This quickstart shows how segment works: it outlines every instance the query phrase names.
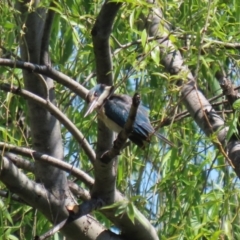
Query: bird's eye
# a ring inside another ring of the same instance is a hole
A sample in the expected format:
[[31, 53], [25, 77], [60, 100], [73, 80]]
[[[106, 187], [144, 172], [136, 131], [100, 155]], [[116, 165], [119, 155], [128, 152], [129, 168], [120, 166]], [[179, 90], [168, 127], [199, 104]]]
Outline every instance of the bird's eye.
[[98, 95], [98, 93], [96, 92], [94, 92], [94, 97], [97, 97]]

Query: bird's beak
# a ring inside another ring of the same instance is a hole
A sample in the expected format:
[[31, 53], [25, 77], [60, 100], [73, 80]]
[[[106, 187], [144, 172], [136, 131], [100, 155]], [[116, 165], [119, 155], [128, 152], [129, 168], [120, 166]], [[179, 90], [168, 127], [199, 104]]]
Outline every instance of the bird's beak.
[[105, 102], [108, 97], [113, 93], [114, 89], [114, 87], [112, 86], [106, 86], [103, 93], [99, 96], [99, 97], [90, 99], [90, 101], [88, 105], [87, 110], [84, 116], [85, 117], [93, 112], [93, 110], [97, 108], [102, 106]]
[[94, 99], [93, 101], [88, 104], [87, 110], [84, 116], [85, 117], [92, 113], [95, 108], [97, 107], [98, 103], [98, 99]]

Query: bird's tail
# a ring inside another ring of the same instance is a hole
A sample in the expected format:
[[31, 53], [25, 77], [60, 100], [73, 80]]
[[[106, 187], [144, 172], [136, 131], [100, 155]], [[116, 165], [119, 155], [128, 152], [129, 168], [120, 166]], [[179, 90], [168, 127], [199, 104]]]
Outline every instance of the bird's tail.
[[160, 139], [162, 140], [169, 145], [173, 147], [176, 147], [174, 144], [162, 135], [158, 133], [155, 132], [154, 135], [155, 135]]

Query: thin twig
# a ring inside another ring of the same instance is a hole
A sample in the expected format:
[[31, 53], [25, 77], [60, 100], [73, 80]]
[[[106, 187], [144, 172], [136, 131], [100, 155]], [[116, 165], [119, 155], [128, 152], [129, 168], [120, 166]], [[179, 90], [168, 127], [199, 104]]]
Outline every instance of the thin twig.
[[138, 107], [140, 103], [140, 95], [137, 93], [135, 93], [132, 100], [132, 103], [127, 121], [124, 126], [123, 130], [118, 134], [117, 138], [114, 142], [112, 149], [103, 154], [102, 158], [101, 156], [101, 161], [107, 164], [108, 163], [115, 157], [120, 154], [120, 150], [122, 149], [133, 129], [133, 125], [135, 121], [136, 116]]

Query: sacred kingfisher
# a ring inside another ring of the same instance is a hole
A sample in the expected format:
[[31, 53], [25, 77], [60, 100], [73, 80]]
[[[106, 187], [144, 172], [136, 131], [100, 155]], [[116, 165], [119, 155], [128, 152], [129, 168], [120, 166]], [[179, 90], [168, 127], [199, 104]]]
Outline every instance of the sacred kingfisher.
[[[88, 108], [84, 116], [84, 117], [88, 115], [94, 111], [92, 110], [97, 110], [98, 114], [98, 118], [103, 121], [106, 126], [113, 131], [119, 133], [123, 128], [127, 120], [131, 106], [132, 102], [132, 98], [130, 96], [126, 95], [113, 94], [114, 88], [113, 86], [109, 86], [102, 84], [98, 84], [90, 90], [87, 96]], [[150, 142], [150, 136], [155, 135], [162, 140], [174, 148], [174, 144], [160, 134], [156, 133], [150, 122], [149, 117], [148, 111], [141, 103], [138, 108], [137, 113], [133, 127], [133, 130], [129, 137], [129, 139], [137, 145], [143, 147], [145, 141]]]

